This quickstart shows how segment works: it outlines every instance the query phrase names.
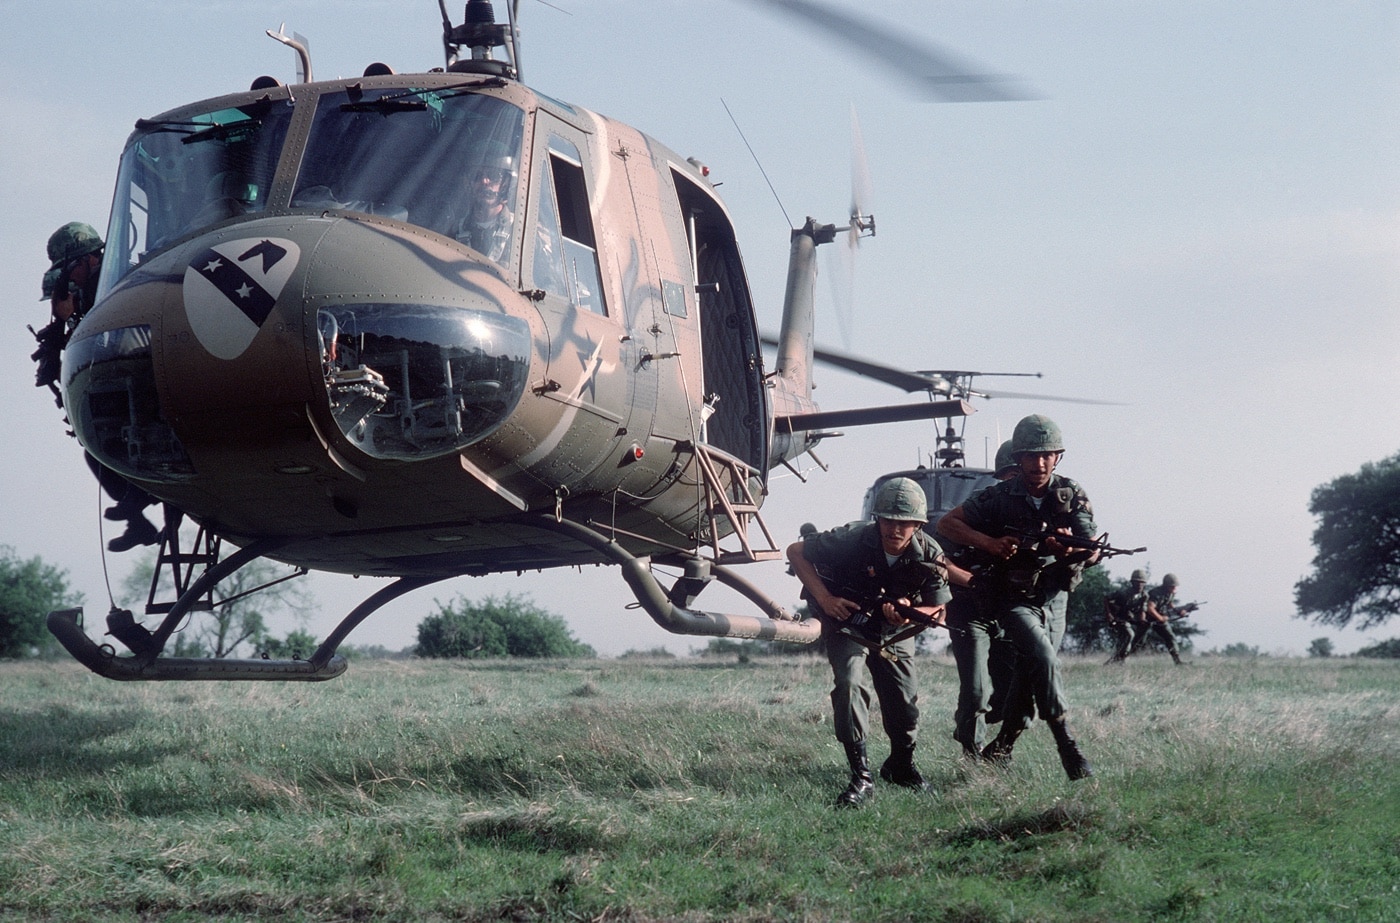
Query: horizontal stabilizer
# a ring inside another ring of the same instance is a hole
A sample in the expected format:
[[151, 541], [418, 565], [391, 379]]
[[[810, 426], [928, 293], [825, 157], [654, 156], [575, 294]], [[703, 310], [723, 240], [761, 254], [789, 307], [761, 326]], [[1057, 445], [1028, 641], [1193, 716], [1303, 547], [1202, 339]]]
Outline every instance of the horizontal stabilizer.
[[966, 402], [959, 400], [937, 402], [803, 413], [776, 417], [775, 425], [778, 432], [809, 431], [851, 426], [869, 425], [968, 415], [976, 411]]

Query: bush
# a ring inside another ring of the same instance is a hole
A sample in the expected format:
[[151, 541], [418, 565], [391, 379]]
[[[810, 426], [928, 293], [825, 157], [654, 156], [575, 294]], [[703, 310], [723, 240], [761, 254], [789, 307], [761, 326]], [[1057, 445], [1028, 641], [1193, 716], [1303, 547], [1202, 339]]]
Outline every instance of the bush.
[[501, 599], [491, 596], [476, 604], [460, 597], [451, 605], [439, 604], [439, 611], [423, 620], [418, 627], [417, 655], [430, 658], [551, 657], [595, 657], [595, 650], [573, 638], [564, 619], [536, 606], [526, 598], [509, 595]]

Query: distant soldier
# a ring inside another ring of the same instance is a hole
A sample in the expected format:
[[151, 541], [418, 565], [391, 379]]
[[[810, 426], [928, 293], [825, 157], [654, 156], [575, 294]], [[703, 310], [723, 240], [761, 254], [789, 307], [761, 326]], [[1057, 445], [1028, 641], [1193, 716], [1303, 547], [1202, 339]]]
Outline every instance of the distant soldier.
[[[845, 750], [851, 773], [849, 785], [837, 798], [837, 807], [858, 807], [870, 800], [874, 791], [866, 744], [872, 689], [878, 698], [881, 717], [892, 751], [880, 769], [880, 778], [892, 784], [923, 790], [927, 785], [914, 763], [919, 709], [913, 662], [915, 636], [904, 631], [907, 622], [889, 601], [871, 605], [870, 600], [893, 599], [937, 619], [949, 597], [946, 562], [939, 544], [920, 529], [927, 520], [927, 500], [921, 487], [909, 478], [893, 478], [882, 485], [873, 502], [874, 522], [857, 522], [823, 532], [812, 532], [787, 548], [787, 556], [809, 602], [822, 621], [822, 635], [835, 680], [831, 694], [835, 733]], [[908, 634], [901, 640], [889, 641], [898, 633]]]
[[1133, 646], [1134, 650], [1140, 647], [1149, 631], [1154, 634], [1166, 647], [1176, 665], [1185, 665], [1179, 654], [1178, 643], [1170, 627], [1170, 622], [1176, 614], [1174, 596], [1178, 586], [1178, 579], [1172, 572], [1163, 576], [1162, 584], [1149, 592], [1146, 607], [1146, 620], [1134, 640]]
[[[1015, 649], [1001, 629], [995, 614], [979, 608], [972, 590], [955, 583], [951, 588], [952, 598], [947, 607], [950, 647], [958, 670], [959, 692], [955, 709], [953, 739], [962, 745], [964, 755], [977, 760], [985, 744], [986, 725], [1000, 720], [1015, 665]], [[1018, 476], [1019, 469], [1011, 455], [1011, 440], [1006, 440], [996, 452], [994, 476], [1000, 481]], [[966, 570], [975, 564], [976, 551], [968, 546], [955, 545], [945, 540], [950, 563]]]
[[1059, 534], [1093, 540], [1096, 529], [1088, 496], [1076, 482], [1053, 473], [1065, 450], [1058, 425], [1042, 415], [1031, 415], [1018, 422], [1012, 436], [1012, 455], [1021, 470], [1019, 476], [989, 487], [945, 515], [938, 524], [939, 535], [981, 551], [984, 562], [972, 584], [979, 606], [995, 618], [1017, 651], [1017, 663], [998, 736], [981, 752], [985, 760], [1009, 761], [1015, 741], [1033, 721], [1036, 710], [1051, 728], [1064, 769], [1071, 780], [1092, 776], [1092, 768], [1067, 728], [1068, 705], [1061, 684], [1057, 650], [1064, 633], [1068, 593], [1077, 583], [1083, 568], [1093, 561], [1095, 552], [1073, 549], [1056, 539]]
[[1137, 629], [1139, 625], [1145, 630], [1147, 623], [1147, 574], [1145, 570], [1137, 569], [1131, 573], [1130, 585], [1106, 596], [1104, 602], [1106, 620], [1117, 641], [1115, 652], [1107, 663], [1119, 663], [1125, 660], [1134, 649], [1135, 641], [1141, 637]]

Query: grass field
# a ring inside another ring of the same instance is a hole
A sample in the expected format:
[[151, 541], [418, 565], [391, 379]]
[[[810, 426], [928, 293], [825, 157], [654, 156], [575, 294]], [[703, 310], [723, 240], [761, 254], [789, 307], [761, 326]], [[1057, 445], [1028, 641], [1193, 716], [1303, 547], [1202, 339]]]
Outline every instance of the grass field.
[[[923, 730], [918, 762], [938, 791], [930, 796], [878, 785], [875, 803], [860, 812], [831, 809], [847, 773], [831, 733], [826, 662], [806, 657], [736, 661], [360, 662], [330, 684], [123, 684], [99, 679], [70, 664], [0, 664], [0, 920], [556, 920], [1301, 921], [1400, 921], [1400, 661], [1203, 658], [1187, 669], [1156, 656], [1109, 668], [1094, 660], [1067, 660], [1075, 729], [1098, 774], [1091, 781], [1067, 782], [1043, 724], [1024, 737], [1009, 771], [963, 764], [949, 736], [956, 674], [946, 657], [922, 657]], [[871, 755], [881, 761], [888, 747], [877, 732]]]

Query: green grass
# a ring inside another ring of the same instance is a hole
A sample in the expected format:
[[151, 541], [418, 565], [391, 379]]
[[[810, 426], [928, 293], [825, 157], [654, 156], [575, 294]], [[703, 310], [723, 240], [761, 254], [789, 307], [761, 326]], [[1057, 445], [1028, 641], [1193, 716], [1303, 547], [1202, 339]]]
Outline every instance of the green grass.
[[[1010, 771], [966, 766], [949, 736], [956, 676], [944, 657], [922, 659], [923, 738], [918, 761], [938, 792], [927, 796], [880, 785], [869, 809], [837, 812], [830, 805], [846, 780], [841, 751], [831, 735], [826, 662], [808, 657], [768, 661], [360, 662], [330, 684], [122, 684], [99, 679], [72, 665], [0, 664], [0, 920], [394, 920], [557, 919], [1053, 921], [1210, 920], [1400, 920], [1400, 664], [1389, 661], [1202, 658], [1185, 670], [1153, 657], [1114, 667], [1068, 660], [1075, 730], [1098, 772], [1091, 781], [1068, 783], [1043, 725], [1025, 735]], [[883, 760], [886, 742], [876, 734], [872, 757]]]

